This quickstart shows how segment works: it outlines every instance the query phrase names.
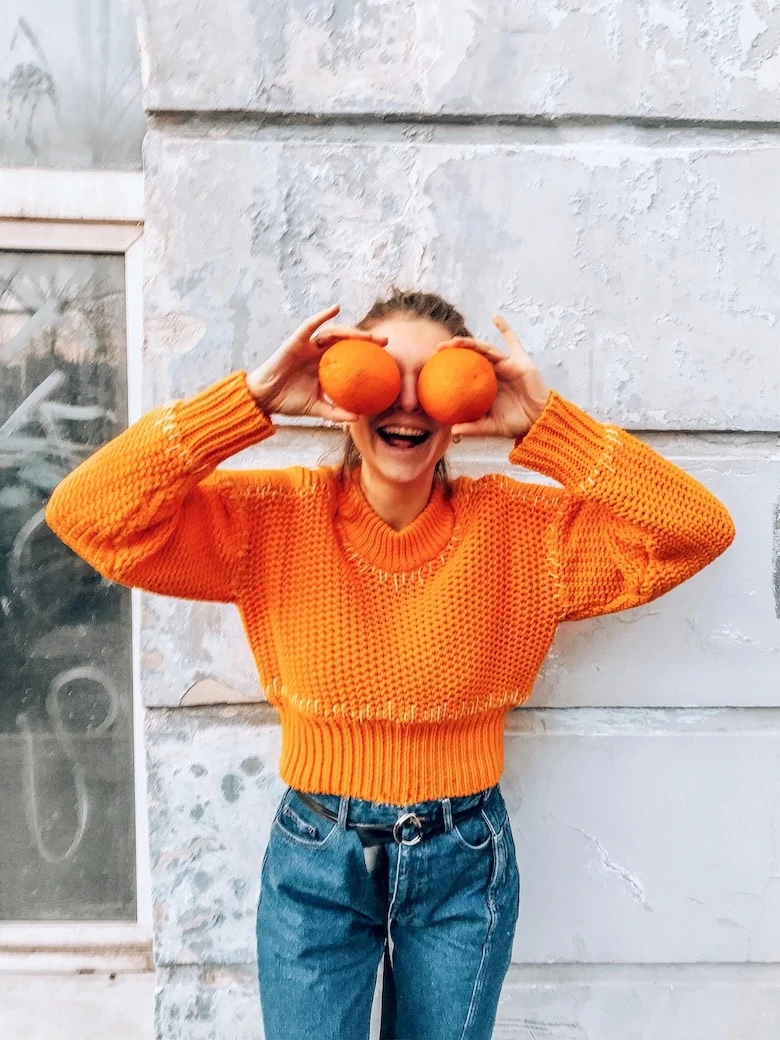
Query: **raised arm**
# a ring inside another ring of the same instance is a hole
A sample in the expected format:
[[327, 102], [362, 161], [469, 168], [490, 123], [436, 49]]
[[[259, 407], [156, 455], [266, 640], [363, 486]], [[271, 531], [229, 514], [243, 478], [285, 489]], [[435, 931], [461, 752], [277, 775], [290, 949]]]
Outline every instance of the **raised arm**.
[[489, 343], [459, 338], [441, 346], [458, 345], [478, 350], [493, 363], [499, 387], [495, 405], [484, 419], [452, 428], [455, 435], [504, 436], [515, 440], [509, 461], [556, 479], [564, 489], [542, 488], [538, 499], [550, 509], [551, 521], [548, 527], [548, 569], [558, 593], [561, 620], [582, 618], [637, 606], [658, 597], [702, 569], [730, 546], [735, 534], [733, 522], [725, 507], [702, 484], [618, 426], [600, 423], [547, 386], [522, 344], [502, 318], [493, 318], [510, 350], [506, 356]]
[[563, 484], [564, 490], [546, 488], [548, 500], [554, 505], [548, 536], [549, 566], [560, 591], [561, 620], [578, 619], [638, 606], [660, 596], [704, 568], [731, 544], [736, 530], [727, 509], [701, 483], [619, 427], [600, 423], [553, 391], [544, 412], [509, 455], [512, 462], [545, 474]]
[[187, 400], [172, 401], [149, 412], [73, 470], [54, 491], [46, 507], [45, 519], [57, 535], [101, 574], [114, 581], [167, 595], [227, 602], [235, 600], [241, 561], [247, 536], [243, 502], [237, 488], [237, 474], [215, 470], [228, 457], [273, 433], [273, 425], [249, 393], [244, 372], [235, 372]]
[[[323, 349], [342, 336], [382, 340], [364, 331], [331, 327], [314, 339], [314, 332], [339, 309], [332, 307], [302, 324], [265, 364], [250, 374], [237, 371], [188, 399], [172, 401], [153, 410], [88, 458], [58, 485], [46, 506], [46, 521], [56, 534], [99, 572], [114, 581], [170, 596], [232, 602], [238, 594], [247, 539], [246, 492], [252, 476], [241, 472], [215, 468], [233, 454], [273, 434], [270, 413], [311, 415], [338, 420], [355, 418], [324, 401], [317, 379], [317, 366]], [[274, 480], [274, 471], [264, 471], [264, 480]]]

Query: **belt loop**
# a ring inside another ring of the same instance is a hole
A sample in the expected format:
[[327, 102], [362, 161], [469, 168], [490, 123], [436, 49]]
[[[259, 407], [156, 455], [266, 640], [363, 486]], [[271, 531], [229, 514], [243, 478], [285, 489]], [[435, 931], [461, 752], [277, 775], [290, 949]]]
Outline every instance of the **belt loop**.
[[338, 821], [338, 825], [342, 830], [346, 830], [349, 812], [350, 796], [341, 796], [339, 804]]
[[446, 797], [441, 800], [443, 809], [445, 832], [448, 833], [452, 830], [452, 816], [451, 801], [449, 797]]

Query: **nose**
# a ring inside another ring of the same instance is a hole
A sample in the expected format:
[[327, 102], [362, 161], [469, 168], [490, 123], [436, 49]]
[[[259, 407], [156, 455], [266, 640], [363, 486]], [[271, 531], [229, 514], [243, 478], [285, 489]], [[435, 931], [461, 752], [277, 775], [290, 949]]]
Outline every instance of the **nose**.
[[420, 407], [417, 395], [417, 372], [402, 369], [401, 375], [402, 379], [401, 384], [401, 388], [396, 402], [399, 408], [406, 412], [412, 412], [417, 411]]

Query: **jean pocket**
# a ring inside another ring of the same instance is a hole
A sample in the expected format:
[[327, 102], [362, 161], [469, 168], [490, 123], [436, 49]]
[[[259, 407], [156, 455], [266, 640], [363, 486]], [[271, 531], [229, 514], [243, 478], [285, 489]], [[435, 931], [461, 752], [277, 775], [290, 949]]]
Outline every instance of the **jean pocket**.
[[331, 841], [338, 829], [338, 822], [327, 819], [308, 806], [299, 796], [294, 788], [290, 788], [283, 798], [272, 825], [287, 838], [299, 844], [312, 848], [322, 848]]
[[508, 811], [500, 788], [497, 784], [488, 793], [478, 813], [457, 824], [453, 824], [452, 834], [458, 844], [473, 851], [485, 849], [492, 838], [500, 838], [509, 824]]
[[470, 851], [480, 851], [486, 848], [490, 843], [494, 833], [484, 811], [480, 808], [480, 811], [452, 825], [452, 836], [457, 844]]

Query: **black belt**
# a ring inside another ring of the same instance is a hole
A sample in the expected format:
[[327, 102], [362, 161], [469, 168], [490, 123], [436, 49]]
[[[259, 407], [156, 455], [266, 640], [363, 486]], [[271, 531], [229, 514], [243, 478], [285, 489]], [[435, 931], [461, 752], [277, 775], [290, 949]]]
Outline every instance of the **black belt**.
[[[434, 818], [411, 812], [404, 813], [391, 825], [346, 822], [347, 828], [356, 830], [363, 844], [383, 844], [393, 842], [403, 845], [414, 845], [427, 838], [444, 832], [446, 828], [443, 809], [439, 808]], [[332, 821], [338, 821], [338, 815], [320, 803], [307, 793], [296, 789], [297, 794], [305, 804], [322, 816]], [[482, 809], [484, 794], [474, 806], [452, 813], [452, 820], [454, 824], [475, 815]], [[413, 838], [407, 839], [402, 837], [403, 826], [408, 823], [417, 828]]]

